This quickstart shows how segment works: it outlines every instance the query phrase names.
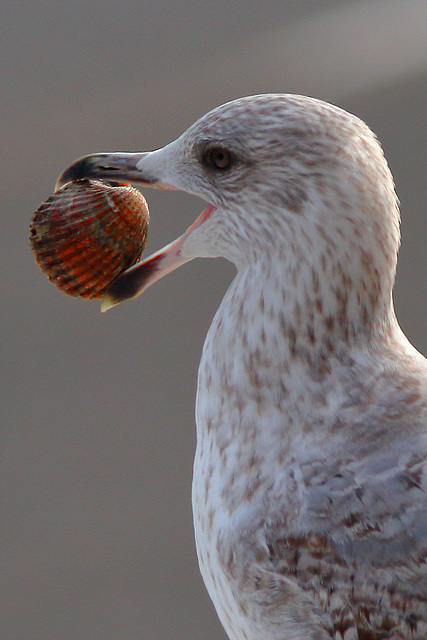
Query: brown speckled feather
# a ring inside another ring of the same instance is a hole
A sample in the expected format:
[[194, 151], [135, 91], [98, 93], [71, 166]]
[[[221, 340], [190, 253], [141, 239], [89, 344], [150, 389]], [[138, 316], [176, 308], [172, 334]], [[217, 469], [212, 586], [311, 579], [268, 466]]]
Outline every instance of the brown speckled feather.
[[[230, 640], [427, 640], [427, 361], [409, 344], [396, 322], [392, 301], [399, 237], [399, 212], [392, 177], [377, 139], [359, 118], [313, 98], [277, 94], [245, 97], [212, 110], [165, 148], [146, 154], [105, 154], [85, 158], [65, 172], [63, 179], [84, 175], [121, 178], [181, 189], [207, 200], [211, 205], [184, 235], [135, 269], [141, 291], [166, 272], [195, 257], [225, 257], [237, 266], [237, 274], [217, 312], [206, 339], [199, 370], [196, 413], [197, 441], [193, 487], [193, 507], [197, 550], [202, 576]], [[106, 306], [129, 296], [111, 294]]]
[[258, 160], [248, 183], [241, 177], [239, 189], [220, 192], [224, 212], [218, 214], [217, 229], [223, 253], [237, 264], [239, 272], [216, 315], [207, 338], [200, 367], [197, 412], [198, 437], [193, 494], [198, 551], [202, 572], [223, 624], [232, 639], [370, 640], [427, 638], [427, 362], [407, 343], [395, 320], [391, 300], [398, 243], [398, 211], [391, 177], [377, 141], [362, 122], [336, 109], [304, 98], [261, 97], [220, 108], [205, 124], [195, 125], [198, 135], [216, 129], [232, 148], [231, 131], [252, 122], [249, 133], [237, 137]]

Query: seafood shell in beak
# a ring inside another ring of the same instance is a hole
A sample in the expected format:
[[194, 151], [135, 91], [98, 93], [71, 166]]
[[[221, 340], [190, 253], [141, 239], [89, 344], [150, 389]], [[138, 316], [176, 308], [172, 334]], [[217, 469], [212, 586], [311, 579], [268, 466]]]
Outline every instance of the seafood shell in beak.
[[149, 213], [147, 203], [140, 192], [126, 184], [84, 179], [68, 183], [44, 201], [34, 214], [30, 227], [30, 243], [37, 263], [48, 278], [60, 289], [69, 295], [90, 298], [102, 297], [116, 277], [140, 260], [145, 245], [149, 221]]

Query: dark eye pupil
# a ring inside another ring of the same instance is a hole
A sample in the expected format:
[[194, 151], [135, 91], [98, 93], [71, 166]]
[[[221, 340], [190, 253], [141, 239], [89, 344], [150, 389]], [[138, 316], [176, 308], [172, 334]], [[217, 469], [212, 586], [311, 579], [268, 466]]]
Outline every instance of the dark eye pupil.
[[225, 149], [219, 148], [215, 148], [210, 151], [207, 159], [209, 164], [213, 167], [217, 169], [223, 170], [229, 167], [231, 160], [229, 152]]

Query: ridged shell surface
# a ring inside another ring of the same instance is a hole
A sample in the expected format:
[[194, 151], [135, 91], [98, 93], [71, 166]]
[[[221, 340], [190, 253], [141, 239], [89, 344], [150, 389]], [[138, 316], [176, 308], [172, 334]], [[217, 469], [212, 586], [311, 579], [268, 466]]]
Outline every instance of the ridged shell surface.
[[102, 297], [114, 279], [125, 270], [140, 260], [145, 244], [149, 220], [148, 206], [141, 193], [127, 184], [111, 183], [85, 179], [67, 184], [44, 201], [34, 214], [30, 228], [30, 243], [37, 263], [50, 280], [60, 289], [70, 295], [88, 298]]

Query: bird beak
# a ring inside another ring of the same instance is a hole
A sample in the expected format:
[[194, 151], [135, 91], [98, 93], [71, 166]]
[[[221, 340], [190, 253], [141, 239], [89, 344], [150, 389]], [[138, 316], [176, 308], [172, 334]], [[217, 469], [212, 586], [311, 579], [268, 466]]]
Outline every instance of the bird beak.
[[[173, 187], [164, 183], [155, 175], [158, 155], [162, 150], [152, 152], [138, 153], [103, 153], [88, 155], [79, 159], [71, 165], [59, 176], [55, 187], [56, 191], [69, 182], [84, 179], [97, 179], [109, 181], [119, 181], [166, 189], [173, 189]], [[152, 170], [149, 166], [153, 165]]]
[[[162, 154], [164, 148], [156, 151], [141, 153], [104, 153], [85, 156], [68, 167], [59, 177], [56, 184], [56, 190], [71, 181], [81, 180], [85, 178], [127, 182], [141, 185], [170, 190], [180, 188], [162, 179], [165, 170]], [[214, 205], [209, 205], [183, 235], [149, 257], [125, 271], [114, 280], [101, 302], [101, 308], [103, 312], [121, 302], [138, 296], [156, 281], [197, 256], [193, 252], [186, 250], [186, 242], [189, 236], [207, 220], [215, 209]]]

